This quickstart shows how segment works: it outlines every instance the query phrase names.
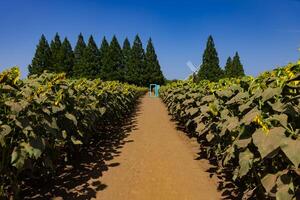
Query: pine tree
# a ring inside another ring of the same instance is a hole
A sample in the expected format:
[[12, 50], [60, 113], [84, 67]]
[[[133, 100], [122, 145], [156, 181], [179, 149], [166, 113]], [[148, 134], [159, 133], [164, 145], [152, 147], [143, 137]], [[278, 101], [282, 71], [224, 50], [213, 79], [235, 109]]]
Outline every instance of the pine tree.
[[109, 46], [108, 51], [104, 52], [102, 59], [101, 74], [102, 79], [105, 80], [117, 80], [122, 81], [124, 80], [123, 75], [123, 59], [122, 50], [116, 37], [114, 35]]
[[84, 40], [83, 35], [80, 33], [78, 37], [77, 43], [74, 50], [74, 64], [73, 71], [72, 75], [76, 77], [81, 77], [84, 70], [84, 55], [83, 55], [86, 48], [86, 44]]
[[245, 75], [244, 71], [243, 66], [240, 61], [240, 58], [238, 53], [237, 51], [232, 61], [232, 65], [233, 71], [232, 77], [240, 77]]
[[136, 35], [131, 51], [127, 70], [125, 78], [126, 81], [132, 84], [135, 84], [141, 86], [145, 86], [145, 82], [142, 75], [144, 73], [145, 61], [145, 55], [144, 50], [142, 46], [142, 43], [138, 35]]
[[101, 79], [105, 79], [105, 74], [102, 73], [101, 70], [102, 72], [101, 68], [104, 67], [105, 58], [109, 56], [109, 44], [106, 39], [106, 37], [103, 37], [100, 47], [99, 51], [100, 57], [100, 68], [98, 69], [100, 72], [99, 76]]
[[52, 64], [50, 70], [50, 71], [57, 72], [61, 70], [59, 70], [61, 62], [61, 58], [62, 56], [60, 55], [61, 51], [61, 42], [60, 37], [57, 32], [54, 38], [51, 42], [50, 46], [51, 52], [51, 60]]
[[59, 64], [57, 70], [59, 72], [64, 72], [69, 76], [71, 75], [74, 63], [74, 56], [71, 44], [70, 43], [67, 38], [65, 38], [61, 46], [59, 56]]
[[39, 74], [43, 73], [44, 70], [49, 70], [51, 65], [51, 51], [48, 43], [44, 35], [42, 35], [36, 48], [35, 54], [33, 59], [31, 65], [28, 66], [29, 74], [29, 75], [36, 74], [40, 75]]
[[100, 47], [99, 51], [101, 59], [102, 61], [102, 57], [107, 53], [108, 53], [109, 49], [109, 44], [106, 39], [106, 37], [103, 37]]
[[82, 72], [80, 76], [90, 78], [95, 78], [99, 77], [100, 71], [99, 72], [100, 60], [100, 55], [99, 50], [92, 36], [90, 36], [87, 47], [84, 50], [83, 55]]
[[146, 81], [145, 85], [148, 85], [152, 83], [159, 84], [161, 84], [160, 85], [164, 83], [164, 77], [162, 72], [160, 66], [151, 38], [150, 38], [147, 45], [145, 57], [146, 59], [146, 63], [145, 72], [143, 73], [144, 77], [144, 81], [145, 79]]
[[209, 36], [206, 47], [205, 51], [204, 51], [202, 64], [200, 67], [198, 74], [198, 79], [201, 80], [207, 79], [208, 80], [213, 81], [217, 81], [223, 76], [223, 72], [219, 65], [219, 60], [217, 52], [215, 46], [212, 36]]
[[228, 77], [233, 77], [233, 70], [232, 66], [233, 68], [232, 61], [231, 57], [228, 57], [226, 64], [224, 73], [226, 78], [227, 77], [230, 78]]
[[124, 80], [125, 78], [128, 70], [129, 62], [131, 51], [131, 46], [129, 41], [128, 38], [126, 38], [123, 43], [122, 53], [123, 55], [124, 72]]

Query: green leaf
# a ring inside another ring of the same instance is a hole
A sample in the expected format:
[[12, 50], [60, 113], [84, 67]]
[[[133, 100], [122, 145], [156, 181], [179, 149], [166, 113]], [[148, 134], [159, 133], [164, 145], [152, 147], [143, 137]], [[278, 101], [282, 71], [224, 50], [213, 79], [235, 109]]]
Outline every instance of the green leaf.
[[12, 130], [10, 126], [6, 125], [1, 125], [0, 128], [0, 143], [2, 147], [5, 146], [5, 137], [10, 133], [11, 133]]
[[210, 142], [212, 141], [215, 136], [214, 137], [214, 133], [213, 135], [210, 131], [206, 136], [207, 141]]
[[71, 136], [71, 139], [72, 143], [76, 145], [83, 144], [80, 140], [77, 139], [73, 136]]
[[214, 101], [216, 99], [214, 95], [209, 95], [205, 96], [201, 99], [202, 103], [208, 102], [207, 103]]
[[26, 157], [26, 152], [20, 150], [22, 149], [19, 148], [14, 148], [14, 149], [11, 156], [11, 162], [12, 166], [16, 167], [17, 169], [21, 169], [24, 165], [24, 164]]
[[219, 91], [216, 92], [218, 96], [223, 97], [225, 97], [230, 98], [234, 93], [233, 94], [232, 90], [228, 89], [227, 90], [223, 90]]
[[241, 124], [250, 125], [248, 124], [252, 123], [256, 116], [261, 115], [261, 111], [259, 111], [256, 107], [251, 110], [242, 118], [241, 123]]
[[104, 115], [106, 111], [106, 107], [101, 107], [99, 110], [102, 116], [103, 115]]
[[44, 139], [43, 139], [39, 137], [38, 138], [30, 139], [30, 142], [29, 142], [32, 148], [33, 154], [32, 154], [36, 160], [37, 159], [41, 156], [41, 155], [45, 148], [45, 143]]
[[260, 154], [262, 158], [264, 158], [278, 150], [279, 148], [283, 143], [286, 138], [285, 133], [285, 129], [281, 127], [274, 127], [276, 128], [272, 128], [268, 133], [265, 132], [261, 129], [257, 129], [252, 136], [253, 140], [253, 142], [258, 148]]
[[67, 138], [67, 134], [66, 130], [63, 130], [62, 133], [63, 138], [66, 139]]
[[232, 117], [228, 119], [228, 123], [227, 130], [232, 131], [236, 129], [239, 125], [239, 121], [238, 117]]
[[292, 200], [294, 196], [294, 186], [292, 181], [292, 177], [291, 176], [287, 174], [283, 174], [277, 179], [276, 183], [277, 185], [276, 200]]
[[201, 122], [197, 124], [196, 132], [199, 133], [201, 133], [206, 127], [204, 123]]
[[262, 184], [267, 192], [270, 193], [272, 189], [276, 186], [276, 181], [278, 176], [274, 174], [268, 174], [261, 179]]
[[268, 100], [269, 100], [275, 96], [280, 95], [282, 91], [282, 88], [279, 87], [275, 88], [268, 87], [267, 89], [263, 91], [262, 96], [262, 101], [264, 102]]
[[285, 106], [284, 104], [279, 101], [278, 101], [273, 104], [268, 101], [267, 103], [271, 106], [274, 111], [280, 112], [284, 112]]
[[243, 148], [247, 147], [250, 142], [251, 142], [251, 138], [247, 138], [245, 139], [238, 139], [234, 142], [235, 146], [236, 144], [238, 148]]
[[232, 146], [229, 146], [231, 147], [227, 148], [226, 152], [226, 156], [223, 162], [223, 165], [227, 165], [231, 159], [235, 157], [235, 149], [233, 144]]
[[[30, 156], [28, 157], [35, 157], [33, 158], [37, 159], [41, 156], [43, 148], [42, 147], [38, 148], [36, 148], [32, 146], [31, 145], [30, 143], [22, 142], [21, 144], [20, 142], [20, 146], [23, 148], [21, 150], [25, 152]], [[35, 144], [33, 141], [33, 144], [37, 146], [40, 145], [41, 147], [41, 144], [37, 144], [39, 143], [35, 141]]]
[[71, 113], [67, 113], [66, 112], [65, 117], [71, 120], [71, 122], [72, 120], [76, 127], [77, 125], [77, 121], [76, 117], [72, 114]]
[[192, 107], [188, 109], [187, 112], [187, 114], [188, 112], [190, 116], [193, 117], [194, 117], [194, 115], [198, 113], [199, 109], [194, 107]]
[[250, 106], [252, 103], [252, 101], [248, 101], [248, 102], [239, 106], [239, 110], [241, 113], [250, 108]]
[[282, 126], [287, 127], [288, 123], [288, 116], [285, 114], [283, 113], [279, 115], [276, 114], [272, 116], [271, 115], [271, 120], [275, 120], [279, 122]]
[[22, 109], [22, 107], [20, 103], [12, 101], [6, 101], [5, 104], [7, 106], [9, 106], [11, 111], [14, 112], [19, 113]]
[[300, 162], [300, 158], [299, 154], [300, 150], [300, 143], [299, 139], [295, 140], [290, 138], [285, 138], [284, 142], [280, 146], [282, 150], [289, 159], [294, 165], [297, 169], [299, 166]]
[[239, 156], [239, 167], [240, 165], [239, 173], [239, 177], [243, 177], [244, 176], [248, 173], [252, 166], [254, 156], [252, 152], [247, 148], [246, 151], [240, 153]]
[[233, 104], [237, 103], [240, 104], [243, 102], [243, 99], [248, 98], [249, 98], [249, 93], [247, 92], [239, 92], [238, 94], [233, 97], [228, 101], [227, 100], [226, 105]]

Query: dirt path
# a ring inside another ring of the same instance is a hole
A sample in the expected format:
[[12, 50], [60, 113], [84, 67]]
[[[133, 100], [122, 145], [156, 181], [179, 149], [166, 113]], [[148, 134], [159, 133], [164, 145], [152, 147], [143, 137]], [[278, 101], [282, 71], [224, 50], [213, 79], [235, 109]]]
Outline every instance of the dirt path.
[[185, 200], [215, 200], [220, 199], [220, 195], [216, 189], [217, 187], [215, 183], [203, 169], [207, 166], [202, 166], [200, 161], [195, 160], [196, 157], [190, 142], [177, 131], [174, 123], [170, 122], [170, 118], [165, 107], [159, 98], [143, 97], [137, 117], [137, 126], [126, 139], [131, 142], [126, 144], [121, 150], [120, 155], [107, 162], [107, 165], [119, 165], [104, 172], [102, 177], [98, 179], [107, 186], [104, 190], [98, 191], [93, 199], [102, 200]]

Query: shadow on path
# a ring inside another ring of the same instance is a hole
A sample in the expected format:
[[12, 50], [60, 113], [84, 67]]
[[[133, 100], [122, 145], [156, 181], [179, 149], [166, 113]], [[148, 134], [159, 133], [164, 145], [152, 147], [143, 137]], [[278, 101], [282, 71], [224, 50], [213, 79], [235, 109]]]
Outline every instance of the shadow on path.
[[[233, 183], [232, 178], [232, 172], [227, 170], [223, 168], [223, 170], [218, 170], [220, 169], [216, 160], [214, 159], [210, 159], [206, 153], [204, 148], [201, 147], [201, 143], [197, 138], [199, 145], [200, 145], [199, 152], [198, 151], [197, 156], [196, 160], [201, 160], [203, 159], [208, 160], [210, 167], [206, 170], [207, 174], [208, 172], [211, 179], [214, 176], [218, 177], [217, 178], [217, 190], [221, 192], [221, 196], [222, 200], [238, 200], [242, 199], [243, 194], [239, 188]], [[175, 123], [176, 125], [176, 129], [180, 131], [185, 133], [187, 137], [191, 138], [196, 137], [198, 136], [194, 133], [195, 127], [190, 127], [191, 130], [188, 130], [183, 124], [172, 118], [171, 121]], [[173, 116], [169, 114], [171, 117]]]
[[56, 175], [50, 181], [42, 183], [40, 179], [35, 181], [25, 182], [22, 187], [21, 199], [31, 199], [35, 200], [54, 199], [60, 200], [62, 199], [66, 200], [70, 199], [85, 200], [95, 197], [97, 192], [109, 187], [101, 182], [101, 177], [104, 171], [108, 170], [112, 167], [118, 167], [121, 163], [110, 162], [113, 158], [120, 155], [122, 147], [127, 143], [134, 142], [133, 140], [126, 140], [132, 130], [136, 129], [136, 118], [139, 114], [139, 109], [140, 103], [139, 103], [132, 115], [126, 118], [126, 120], [122, 124], [106, 130], [105, 135], [99, 142], [93, 143], [80, 152], [76, 159], [76, 163], [72, 165], [68, 165], [60, 169], [58, 169]]

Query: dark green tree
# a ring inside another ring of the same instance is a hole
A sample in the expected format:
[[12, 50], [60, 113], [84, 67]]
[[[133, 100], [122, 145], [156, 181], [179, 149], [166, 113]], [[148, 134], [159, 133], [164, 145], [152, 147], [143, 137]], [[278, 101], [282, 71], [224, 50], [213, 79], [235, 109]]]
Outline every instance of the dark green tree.
[[99, 76], [102, 80], [103, 79], [105, 78], [105, 74], [102, 74], [101, 69], [103, 66], [104, 68], [104, 62], [106, 62], [105, 60], [109, 55], [109, 44], [106, 39], [106, 37], [103, 37], [100, 47], [99, 51], [100, 57], [100, 66], [99, 70], [100, 72]]
[[233, 72], [231, 77], [240, 77], [245, 75], [244, 71], [243, 66], [240, 61], [240, 58], [238, 52], [236, 52], [235, 56], [233, 58], [232, 62], [232, 66]]
[[74, 65], [74, 56], [71, 44], [70, 43], [67, 38], [65, 38], [61, 46], [59, 56], [59, 64], [57, 70], [59, 72], [64, 72], [69, 76], [71, 76], [73, 67]]
[[145, 56], [146, 60], [145, 72], [143, 73], [144, 77], [145, 82], [146, 81], [145, 85], [148, 85], [152, 83], [163, 85], [165, 79], [161, 70], [161, 69], [152, 41], [152, 39], [150, 38], [147, 45], [146, 52]]
[[124, 81], [123, 72], [124, 69], [123, 60], [122, 50], [116, 37], [114, 35], [109, 46], [108, 51], [104, 52], [102, 59], [101, 74], [101, 78], [104, 80], [115, 80]]
[[144, 50], [142, 46], [142, 43], [138, 35], [136, 35], [131, 51], [127, 70], [126, 72], [125, 79], [128, 83], [135, 84], [139, 86], [147, 86], [144, 84], [146, 84], [144, 80], [143, 81], [144, 76], [142, 76], [145, 70], [144, 71], [145, 65], [145, 55]]
[[99, 77], [100, 70], [99, 69], [101, 64], [100, 63], [100, 55], [99, 50], [92, 36], [90, 36], [87, 47], [84, 50], [83, 55], [82, 70], [80, 76], [83, 77], [91, 78], [91, 79]]
[[29, 75], [36, 74], [40, 75], [39, 74], [43, 73], [44, 70], [49, 70], [51, 66], [51, 51], [48, 43], [44, 35], [42, 35], [36, 48], [35, 54], [33, 60], [32, 58], [32, 63], [28, 66], [29, 74]]
[[126, 38], [123, 43], [122, 54], [123, 52], [123, 56], [124, 72], [124, 77], [125, 79], [128, 70], [129, 62], [131, 51], [131, 46], [129, 41], [128, 38]]
[[229, 77], [228, 78], [233, 76], [233, 68], [232, 61], [231, 57], [228, 57], [225, 67], [225, 69], [224, 73], [225, 77]]
[[55, 72], [59, 72], [61, 70], [59, 70], [61, 62], [61, 57], [63, 57], [59, 54], [61, 54], [61, 42], [60, 37], [58, 33], [57, 32], [54, 38], [51, 42], [50, 46], [51, 52], [51, 60], [52, 64], [50, 70], [51, 71]]
[[209, 36], [206, 47], [205, 51], [204, 51], [202, 63], [198, 72], [198, 80], [202, 80], [206, 79], [212, 81], [217, 81], [221, 78], [223, 77], [223, 70], [220, 68], [219, 64], [219, 60], [217, 52], [215, 46], [212, 36]]
[[101, 59], [102, 61], [102, 57], [106, 55], [104, 54], [107, 54], [109, 50], [109, 44], [106, 39], [106, 37], [103, 37], [100, 47], [99, 51]]
[[82, 74], [85, 69], [84, 68], [84, 55], [83, 55], [86, 48], [86, 44], [84, 40], [83, 35], [80, 33], [78, 37], [77, 43], [74, 50], [74, 64], [73, 71], [72, 75], [76, 77], [81, 77]]

